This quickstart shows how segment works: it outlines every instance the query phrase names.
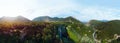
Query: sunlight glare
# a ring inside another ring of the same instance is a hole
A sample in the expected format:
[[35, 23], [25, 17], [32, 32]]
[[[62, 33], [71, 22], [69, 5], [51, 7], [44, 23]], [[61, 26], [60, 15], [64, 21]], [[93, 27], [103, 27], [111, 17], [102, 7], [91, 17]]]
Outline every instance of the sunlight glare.
[[4, 16], [15, 17], [20, 15], [20, 11], [18, 9], [12, 8], [1, 8], [0, 12], [0, 16]]

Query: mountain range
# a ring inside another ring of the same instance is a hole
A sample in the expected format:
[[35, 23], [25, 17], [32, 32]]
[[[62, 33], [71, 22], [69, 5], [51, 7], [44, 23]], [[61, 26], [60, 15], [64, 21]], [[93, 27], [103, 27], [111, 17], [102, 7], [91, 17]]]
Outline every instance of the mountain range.
[[32, 21], [22, 16], [12, 17], [4, 17], [6, 16], [0, 18], [0, 22], [29, 22]]
[[70, 16], [65, 18], [52, 17], [46, 16], [41, 16], [43, 17], [38, 17], [32, 20], [32, 21], [36, 21], [45, 22], [81, 22], [79, 20], [75, 19], [75, 18]]
[[[53, 17], [45, 16], [41, 16], [37, 17], [32, 20], [30, 20], [22, 16], [12, 17], [8, 17], [4, 16], [0, 18], [0, 22], [6, 22], [4, 21], [9, 22], [28, 22], [32, 21], [43, 22], [81, 22], [85, 24], [91, 22], [93, 20], [86, 22], [85, 22], [78, 20], [75, 18], [71, 16], [65, 18]], [[97, 21], [104, 22], [108, 22], [108, 20], [94, 20]]]

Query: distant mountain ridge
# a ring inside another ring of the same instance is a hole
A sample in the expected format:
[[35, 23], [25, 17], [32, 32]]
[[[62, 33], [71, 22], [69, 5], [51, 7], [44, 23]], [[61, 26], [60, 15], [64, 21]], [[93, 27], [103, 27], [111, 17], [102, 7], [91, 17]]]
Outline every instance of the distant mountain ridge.
[[[3, 22], [5, 21], [10, 22], [28, 22], [32, 21], [45, 22], [80, 22], [82, 21], [78, 20], [75, 18], [71, 16], [65, 18], [53, 17], [45, 16], [41, 16], [37, 17], [32, 20], [30, 20], [22, 16], [12, 17], [8, 17], [4, 16], [0, 18], [0, 22], [4, 21]], [[96, 20], [94, 21], [104, 22], [108, 22], [110, 20]], [[92, 21], [87, 21], [89, 22], [81, 22], [85, 24]]]
[[52, 17], [46, 16], [41, 16], [39, 17], [38, 17], [32, 20], [32, 21], [36, 21], [45, 22], [59, 22], [57, 21], [62, 22], [81, 22], [79, 20], [75, 19], [75, 18], [70, 16], [65, 18]]
[[2, 17], [0, 18], [0, 22], [30, 22], [30, 20], [22, 16], [18, 16], [16, 17]]

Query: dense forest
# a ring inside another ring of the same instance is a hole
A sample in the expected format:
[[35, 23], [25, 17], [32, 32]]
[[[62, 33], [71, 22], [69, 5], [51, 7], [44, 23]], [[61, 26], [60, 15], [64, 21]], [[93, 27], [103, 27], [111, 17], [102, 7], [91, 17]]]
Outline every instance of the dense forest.
[[86, 23], [84, 23], [78, 20], [73, 17], [69, 16], [71, 17], [62, 18], [54, 17], [53, 18], [48, 16], [38, 17], [32, 20], [30, 20], [24, 17], [20, 16], [16, 17], [4, 17], [0, 18], [0, 43], [120, 43], [120, 20], [103, 21], [97, 20], [92, 20]]

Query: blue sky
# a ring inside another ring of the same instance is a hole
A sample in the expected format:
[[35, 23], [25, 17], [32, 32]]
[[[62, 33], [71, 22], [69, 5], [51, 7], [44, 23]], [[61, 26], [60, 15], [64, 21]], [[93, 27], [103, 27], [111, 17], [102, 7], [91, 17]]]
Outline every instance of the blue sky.
[[34, 18], [40, 16], [46, 16], [57, 17], [55, 16], [59, 17], [63, 17], [72, 16], [80, 20], [81, 21], [88, 21], [92, 19], [103, 20], [111, 20], [118, 19], [119, 21], [120, 17], [120, 0], [0, 0], [0, 17], [5, 16], [13, 16], [11, 17], [19, 16], [19, 15], [23, 16], [32, 20]]

